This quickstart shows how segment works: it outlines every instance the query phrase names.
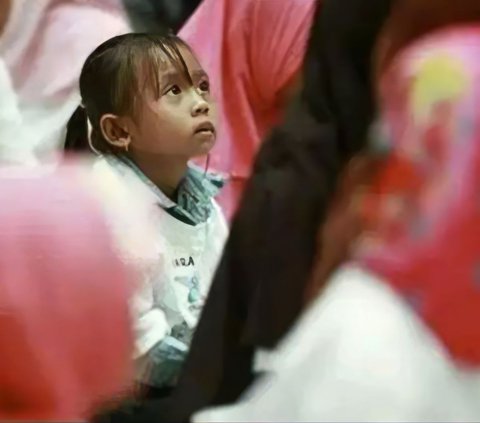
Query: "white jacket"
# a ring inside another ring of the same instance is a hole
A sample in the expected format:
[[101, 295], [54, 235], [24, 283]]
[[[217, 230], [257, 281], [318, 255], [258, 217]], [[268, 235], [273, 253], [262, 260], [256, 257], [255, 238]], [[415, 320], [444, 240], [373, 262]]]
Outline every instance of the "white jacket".
[[[144, 261], [143, 277], [133, 304], [136, 334], [136, 358], [146, 358], [139, 361], [139, 378], [148, 379], [146, 373], [150, 364], [146, 354], [163, 339], [167, 341], [167, 347], [185, 354], [188, 350], [193, 332], [196, 326], [228, 234], [228, 228], [222, 212], [213, 199], [212, 213], [206, 222], [195, 225], [185, 223], [172, 216], [162, 206], [162, 199], [147, 186], [129, 166], [117, 160], [114, 166], [103, 157], [96, 162], [95, 170], [98, 174], [107, 172], [122, 180], [123, 185], [132, 193], [132, 198], [145, 204], [145, 218], [154, 232], [154, 249], [148, 254], [149, 258]], [[165, 372], [165, 384], [169, 384], [171, 377]]]
[[329, 282], [327, 289], [310, 308], [274, 354], [270, 356], [269, 366], [270, 374], [250, 389], [241, 401], [234, 405], [216, 408], [198, 413], [193, 420], [199, 422], [359, 422], [480, 421], [480, 372], [457, 367], [450, 359], [436, 337], [401, 299], [384, 283], [373, 275], [353, 266], [340, 269]]

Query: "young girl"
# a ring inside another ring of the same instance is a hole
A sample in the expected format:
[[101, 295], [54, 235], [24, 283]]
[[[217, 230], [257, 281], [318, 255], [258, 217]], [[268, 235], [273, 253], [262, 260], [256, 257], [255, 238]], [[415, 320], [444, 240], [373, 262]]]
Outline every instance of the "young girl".
[[[120, 179], [132, 194], [132, 201], [139, 196], [148, 206], [148, 218], [155, 226], [158, 236], [155, 248], [158, 259], [156, 266], [145, 269], [144, 282], [135, 299], [138, 371], [140, 380], [155, 393], [162, 394], [175, 385], [178, 373], [189, 348], [190, 340], [204, 303], [227, 233], [227, 226], [221, 211], [213, 199], [222, 184], [221, 179], [188, 165], [190, 159], [209, 154], [216, 141], [215, 107], [211, 99], [209, 79], [188, 46], [176, 36], [166, 36], [139, 34], [128, 34], [113, 38], [101, 45], [88, 57], [81, 72], [80, 89], [84, 110], [91, 128], [90, 140], [92, 148], [101, 155], [95, 168], [101, 178], [106, 172]], [[84, 137], [87, 130], [86, 120], [83, 126]]]

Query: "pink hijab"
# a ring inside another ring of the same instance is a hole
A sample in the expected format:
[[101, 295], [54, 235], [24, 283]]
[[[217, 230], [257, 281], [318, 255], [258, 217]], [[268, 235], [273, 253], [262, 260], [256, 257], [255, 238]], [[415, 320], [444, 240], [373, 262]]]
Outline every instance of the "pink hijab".
[[298, 73], [302, 64], [316, 0], [204, 0], [179, 34], [193, 49], [209, 74], [219, 107], [220, 129], [216, 146], [211, 155], [210, 167], [227, 175], [232, 179], [221, 194], [220, 202], [229, 217], [235, 210], [246, 180], [249, 176], [254, 157], [263, 138], [280, 116], [284, 106], [281, 102], [280, 93]]
[[360, 245], [359, 258], [367, 268], [376, 273], [406, 299], [457, 362], [473, 366], [480, 367], [480, 59], [480, 26], [467, 26], [448, 29], [430, 35], [412, 45], [398, 55], [381, 79], [380, 88], [380, 102], [391, 151], [374, 186], [375, 192], [370, 208], [369, 230]]
[[52, 174], [0, 170], [0, 276], [0, 420], [73, 421], [88, 418], [97, 406], [126, 390], [131, 379], [132, 338], [128, 301], [132, 288], [131, 274], [113, 251], [114, 243], [100, 206], [81, 183], [76, 171], [69, 169], [61, 169]]

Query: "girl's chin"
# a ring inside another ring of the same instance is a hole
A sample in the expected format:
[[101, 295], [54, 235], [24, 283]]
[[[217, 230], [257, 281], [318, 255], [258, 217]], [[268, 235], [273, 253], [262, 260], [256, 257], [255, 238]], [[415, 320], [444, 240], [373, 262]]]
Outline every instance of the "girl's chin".
[[215, 138], [213, 138], [209, 140], [204, 140], [197, 146], [196, 151], [194, 155], [194, 157], [198, 157], [208, 155], [214, 146], [215, 144]]

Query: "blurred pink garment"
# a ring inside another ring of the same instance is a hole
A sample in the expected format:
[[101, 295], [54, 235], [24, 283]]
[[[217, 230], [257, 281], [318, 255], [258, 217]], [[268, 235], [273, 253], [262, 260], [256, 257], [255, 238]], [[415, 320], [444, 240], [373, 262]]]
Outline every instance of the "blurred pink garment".
[[231, 217], [236, 207], [251, 169], [254, 157], [261, 141], [281, 115], [283, 108], [280, 93], [297, 74], [301, 67], [316, 1], [312, 0], [204, 0], [179, 34], [193, 49], [210, 76], [214, 93], [219, 104], [220, 127], [217, 144], [211, 156], [210, 168], [226, 174], [231, 178], [230, 182], [222, 191], [219, 201], [227, 216]]
[[0, 56], [5, 62], [18, 97], [18, 104], [24, 124], [29, 125], [34, 136], [25, 146], [25, 152], [48, 158], [57, 149], [62, 145], [65, 125], [80, 101], [78, 90], [78, 79], [83, 62], [91, 51], [108, 38], [129, 31], [128, 22], [120, 0], [13, 0], [13, 6], [4, 32], [0, 38]]
[[477, 104], [480, 98], [480, 26], [453, 26], [424, 37], [399, 53], [381, 77], [379, 87], [382, 121], [388, 133], [390, 153], [374, 183], [370, 206], [370, 223], [364, 241], [360, 243], [359, 260], [369, 271], [386, 280], [412, 307], [441, 341], [452, 357], [458, 362], [480, 368], [480, 233], [477, 229], [480, 225], [479, 191], [480, 187], [480, 121]]
[[131, 269], [127, 269], [114, 251], [115, 243], [102, 208], [74, 170], [64, 169], [52, 172], [1, 169], [0, 177], [0, 279], [0, 420], [61, 421], [78, 421], [90, 417], [95, 407], [127, 389], [131, 381], [133, 345], [128, 300], [133, 289]]

